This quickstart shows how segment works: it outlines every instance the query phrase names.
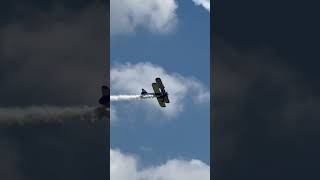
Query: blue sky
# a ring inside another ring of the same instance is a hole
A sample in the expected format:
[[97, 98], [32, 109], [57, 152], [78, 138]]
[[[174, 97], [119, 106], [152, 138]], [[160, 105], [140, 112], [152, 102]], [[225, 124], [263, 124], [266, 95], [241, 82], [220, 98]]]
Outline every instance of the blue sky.
[[[171, 7], [172, 18], [165, 19], [170, 22], [163, 23], [155, 28], [149, 22], [145, 23], [137, 19], [129, 33], [118, 29], [111, 33], [111, 95], [130, 93], [140, 94], [142, 88], [151, 89], [153, 76], [164, 74], [162, 80], [168, 91], [172, 90], [174, 94], [168, 97], [175, 101], [167, 106], [176, 106], [180, 108], [169, 107], [166, 111], [155, 105], [157, 100], [145, 100], [149, 102], [113, 102], [110, 108], [116, 110], [116, 115], [111, 117], [111, 139], [111, 148], [133, 156], [137, 158], [141, 167], [162, 164], [173, 159], [180, 159], [187, 160], [196, 159], [209, 166], [210, 158], [210, 107], [208, 94], [210, 86], [210, 12], [201, 6], [196, 6], [192, 0], [186, 1], [166, 0], [156, 6], [171, 6], [165, 8], [164, 12], [155, 13], [151, 16], [163, 15]], [[111, 27], [122, 20], [112, 16], [127, 8], [120, 7], [131, 4], [123, 0], [121, 4], [111, 1]], [[175, 86], [179, 89], [177, 81], [186, 89], [176, 90]], [[197, 97], [204, 94], [207, 96], [198, 101]], [[147, 12], [143, 16], [148, 17]], [[116, 83], [121, 80], [124, 83]], [[158, 73], [147, 73], [150, 71]], [[136, 83], [131, 81], [142, 81]], [[160, 31], [166, 28], [165, 32]], [[127, 88], [126, 81], [129, 83]], [[139, 18], [139, 14], [135, 17]]]

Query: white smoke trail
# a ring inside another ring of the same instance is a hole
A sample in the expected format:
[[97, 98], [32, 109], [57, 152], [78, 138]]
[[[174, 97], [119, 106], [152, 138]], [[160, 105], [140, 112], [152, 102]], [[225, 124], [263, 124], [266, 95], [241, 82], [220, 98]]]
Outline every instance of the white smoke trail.
[[112, 95], [114, 96], [110, 96], [110, 101], [125, 101], [136, 100], [140, 100], [154, 98], [156, 97], [153, 95]]
[[[24, 123], [42, 121], [46, 122], [51, 121], [63, 121], [71, 119], [88, 120], [94, 121], [102, 114], [101, 109], [95, 107], [83, 106], [68, 107], [46, 106], [30, 106], [32, 107], [18, 108], [0, 108], [0, 123]], [[105, 111], [109, 111], [106, 108]]]

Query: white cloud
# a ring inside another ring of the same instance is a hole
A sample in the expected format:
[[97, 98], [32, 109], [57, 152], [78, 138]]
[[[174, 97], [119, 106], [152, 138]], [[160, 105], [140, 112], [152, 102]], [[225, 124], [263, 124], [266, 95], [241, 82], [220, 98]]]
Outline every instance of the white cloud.
[[116, 150], [110, 149], [110, 173], [111, 180], [127, 180], [129, 179], [134, 180], [138, 180], [137, 161], [133, 156], [123, 154], [118, 150]]
[[177, 21], [176, 12], [177, 7], [177, 3], [173, 0], [111, 0], [110, 9], [110, 16], [111, 34], [127, 33], [134, 32], [137, 28], [142, 27], [147, 29], [153, 32], [164, 33], [171, 31], [174, 27]]
[[194, 3], [199, 6], [200, 5], [204, 7], [204, 8], [210, 12], [210, 0], [193, 0]]
[[[169, 94], [170, 103], [168, 104], [166, 108], [161, 108], [158, 103], [155, 99], [144, 100], [142, 105], [136, 106], [129, 106], [131, 110], [136, 108], [134, 112], [139, 113], [144, 112], [151, 116], [155, 114], [159, 117], [160, 114], [169, 119], [173, 118], [183, 111], [185, 105], [187, 104], [191, 106], [196, 103], [196, 104], [203, 103], [208, 103], [210, 100], [210, 94], [207, 88], [199, 81], [192, 77], [184, 77], [177, 73], [169, 73], [165, 71], [162, 67], [149, 63], [141, 63], [133, 64], [127, 63], [129, 64], [119, 64], [112, 67], [110, 72], [111, 76], [111, 95], [122, 94], [137, 94], [141, 93], [142, 88], [149, 92], [153, 92], [151, 85], [152, 82], [155, 82], [155, 77], [160, 77], [165, 85], [166, 90]], [[115, 102], [111, 108], [118, 108], [117, 104]], [[121, 111], [119, 108], [117, 112]], [[117, 115], [118, 118], [121, 115]], [[153, 113], [156, 111], [158, 113]], [[123, 108], [122, 111], [125, 111]]]
[[137, 157], [131, 155], [125, 154], [118, 150], [110, 149], [110, 173], [111, 180], [164, 180], [210, 180], [210, 167], [202, 161], [198, 160], [185, 160], [175, 159], [169, 160], [164, 164], [156, 166], [140, 168], [139, 169], [138, 164]]

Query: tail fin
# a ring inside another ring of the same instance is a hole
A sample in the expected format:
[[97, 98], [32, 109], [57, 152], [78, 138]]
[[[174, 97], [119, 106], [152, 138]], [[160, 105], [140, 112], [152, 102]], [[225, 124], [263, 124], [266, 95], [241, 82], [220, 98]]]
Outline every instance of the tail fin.
[[147, 91], [143, 89], [142, 90], [141, 95], [146, 94], [147, 94]]

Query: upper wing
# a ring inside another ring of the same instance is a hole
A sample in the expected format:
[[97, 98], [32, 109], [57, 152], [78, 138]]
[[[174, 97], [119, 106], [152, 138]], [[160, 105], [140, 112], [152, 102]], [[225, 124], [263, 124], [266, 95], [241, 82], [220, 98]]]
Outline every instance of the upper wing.
[[155, 93], [160, 93], [159, 87], [157, 83], [152, 83], [152, 86]]
[[[152, 83], [152, 88], [153, 86], [154, 93], [160, 93], [159, 87], [157, 83]], [[166, 107], [165, 102], [163, 98], [157, 97], [158, 102], [161, 107]]]
[[[161, 79], [159, 78], [154, 79], [156, 80], [156, 83], [161, 90], [162, 93], [165, 93], [165, 88], [163, 84], [162, 83]], [[168, 96], [165, 96], [163, 99], [164, 102], [165, 100], [165, 103], [169, 103], [170, 102], [168, 98]]]
[[157, 84], [158, 84], [158, 87], [162, 90], [164, 90], [164, 84], [163, 86], [162, 82], [160, 78], [157, 78], [155, 79]]

